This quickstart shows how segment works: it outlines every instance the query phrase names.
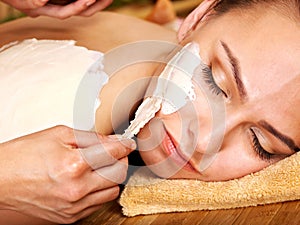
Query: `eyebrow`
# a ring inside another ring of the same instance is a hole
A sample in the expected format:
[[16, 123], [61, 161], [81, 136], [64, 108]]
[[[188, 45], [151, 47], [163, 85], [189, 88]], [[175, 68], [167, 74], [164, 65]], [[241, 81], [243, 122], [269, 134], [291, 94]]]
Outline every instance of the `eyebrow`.
[[232, 72], [234, 76], [236, 85], [239, 93], [239, 95], [242, 101], [245, 101], [248, 97], [245, 87], [241, 79], [241, 72], [239, 60], [234, 55], [228, 46], [225, 42], [221, 41], [221, 44], [226, 53], [228, 58], [231, 65]]
[[291, 149], [291, 150], [295, 152], [299, 152], [300, 149], [296, 145], [294, 141], [289, 137], [288, 136], [281, 133], [272, 126], [267, 122], [264, 120], [260, 121], [257, 123], [260, 125], [272, 134], [278, 139]]

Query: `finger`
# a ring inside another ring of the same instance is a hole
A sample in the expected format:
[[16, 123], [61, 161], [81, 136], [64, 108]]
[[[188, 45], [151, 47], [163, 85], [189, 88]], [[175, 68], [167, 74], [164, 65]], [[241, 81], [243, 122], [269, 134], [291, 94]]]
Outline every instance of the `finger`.
[[91, 168], [95, 170], [109, 165], [115, 164], [117, 160], [126, 157], [130, 152], [136, 148], [135, 140], [129, 139], [116, 140], [106, 137], [106, 141], [102, 141], [102, 143], [97, 145], [92, 146], [85, 148], [81, 148], [77, 150], [81, 153], [81, 154], [83, 158]]
[[39, 137], [43, 136], [48, 139], [51, 137], [55, 140], [59, 140], [64, 144], [70, 145], [77, 148], [84, 148], [101, 143], [99, 140], [100, 135], [95, 132], [76, 130], [67, 126], [59, 125], [36, 133]]
[[97, 0], [79, 0], [65, 6], [53, 5], [49, 4], [39, 8], [28, 11], [27, 14], [34, 17], [34, 16], [43, 15], [52, 17], [60, 19], [65, 19], [70, 17], [74, 15], [78, 15], [79, 14], [85, 10], [92, 4]]
[[33, 0], [29, 1], [17, 1], [17, 4], [16, 4], [11, 5], [18, 9], [20, 10], [29, 9], [35, 9], [43, 6], [50, 0]]
[[[127, 138], [125, 138], [120, 135], [109, 135], [107, 136], [99, 134], [99, 133], [87, 131], [77, 130], [73, 129], [74, 139], [70, 139], [71, 141], [70, 145], [71, 144], [78, 146], [78, 148], [86, 148], [94, 145], [101, 144], [102, 144], [106, 142], [113, 142], [118, 141], [127, 140]], [[126, 146], [126, 141], [122, 144], [125, 144]], [[130, 148], [131, 146], [132, 145], [127, 146]]]
[[99, 134], [95, 132], [78, 130], [74, 129], [64, 126], [58, 126], [54, 128], [53, 132], [55, 137], [61, 139], [63, 143], [78, 147], [79, 148], [86, 148], [94, 145], [101, 144], [105, 142], [109, 142], [116, 141], [124, 139], [121, 135], [111, 135], [107, 136]]
[[74, 203], [74, 204], [73, 208], [74, 212], [79, 212], [89, 207], [98, 205], [111, 201], [115, 199], [119, 196], [120, 189], [118, 185], [115, 185], [115, 186], [105, 189], [104, 189], [91, 193], [78, 201]]
[[92, 15], [99, 11], [100, 11], [105, 8], [112, 3], [112, 0], [99, 0], [101, 1], [96, 1], [96, 3], [92, 4], [89, 8], [79, 14], [81, 16], [85, 16], [87, 17]]
[[122, 184], [126, 179], [128, 167], [128, 161], [127, 157], [120, 160], [116, 161], [116, 163], [110, 166], [100, 168], [94, 171], [98, 174], [98, 175], [107, 180], [113, 183]]
[[102, 190], [92, 193], [88, 195], [82, 199], [74, 203], [73, 207], [69, 209], [64, 210], [60, 212], [61, 216], [67, 218], [72, 218], [72, 220], [76, 221], [85, 217], [89, 215], [94, 212], [100, 208], [102, 204], [113, 200], [117, 198], [119, 195], [120, 189], [118, 186], [114, 186], [114, 187]]
[[38, 8], [43, 6], [47, 4], [46, 3], [50, 0], [32, 0], [34, 1], [29, 1], [29, 4], [31, 4], [31, 7], [29, 8], [35, 9], [33, 8]]
[[90, 132], [78, 130], [74, 130], [74, 140], [76, 145], [80, 148], [87, 148], [87, 147], [99, 144], [101, 144], [101, 142], [100, 138], [104, 138], [105, 137], [100, 135], [95, 132]]
[[114, 171], [114, 172], [111, 173], [116, 173], [119, 178], [117, 179], [109, 179], [111, 175], [105, 175], [106, 172], [93, 170], [86, 173], [85, 173], [84, 177], [81, 177], [79, 182], [80, 182], [79, 186], [80, 185], [84, 184], [84, 187], [86, 190], [84, 195], [89, 195], [87, 194], [91, 193], [104, 189], [110, 188], [117, 185], [117, 184], [122, 183], [125, 179], [127, 174], [128, 166], [128, 159], [129, 158], [125, 157], [119, 160], [121, 165], [111, 167], [109, 166], [107, 167]]
[[[106, 137], [95, 132], [86, 131], [78, 130], [64, 126], [57, 126], [49, 129], [54, 139], [58, 139], [63, 143], [69, 145], [74, 146], [77, 148], [85, 148], [102, 143], [101, 140], [105, 140]], [[47, 132], [46, 131], [44, 135], [48, 138], [49, 138], [49, 133]], [[114, 138], [112, 135], [112, 139]]]
[[104, 189], [110, 188], [117, 185], [117, 183], [103, 177], [99, 176], [99, 174], [94, 170], [92, 170], [83, 177], [80, 182], [84, 182], [85, 183], [87, 187], [86, 194], [87, 194], [98, 191]]

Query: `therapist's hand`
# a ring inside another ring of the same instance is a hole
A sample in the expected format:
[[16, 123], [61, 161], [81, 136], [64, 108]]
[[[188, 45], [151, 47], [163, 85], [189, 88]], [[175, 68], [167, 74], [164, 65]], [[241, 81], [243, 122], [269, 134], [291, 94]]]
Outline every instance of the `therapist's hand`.
[[74, 2], [64, 6], [55, 5], [47, 4], [49, 0], [1, 0], [4, 2], [32, 17], [36, 17], [41, 15], [48, 16], [61, 19], [65, 19], [72, 16], [76, 15], [85, 16], [90, 16], [99, 11], [105, 8], [111, 4], [112, 0], [78, 0]]
[[1, 165], [0, 170], [0, 209], [6, 209], [18, 211], [24, 214], [45, 219], [57, 223], [71, 223], [89, 215], [100, 208], [102, 203], [112, 200], [118, 197], [119, 193], [119, 188], [118, 183], [122, 183], [126, 177], [128, 166], [127, 156], [135, 146], [134, 140], [124, 139], [120, 140], [115, 136], [101, 136], [91, 132], [75, 131], [72, 129], [62, 126], [52, 128], [26, 136], [4, 143], [0, 144], [0, 161]]

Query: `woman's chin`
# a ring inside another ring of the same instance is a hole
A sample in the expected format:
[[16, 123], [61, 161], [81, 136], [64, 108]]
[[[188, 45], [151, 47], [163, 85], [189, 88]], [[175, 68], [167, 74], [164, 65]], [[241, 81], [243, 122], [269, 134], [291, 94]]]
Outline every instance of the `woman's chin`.
[[159, 177], [167, 179], [201, 179], [201, 174], [195, 171], [192, 171], [184, 165], [179, 165], [174, 162], [169, 158], [165, 158], [161, 155], [160, 154], [156, 155], [153, 153], [140, 151], [140, 154], [143, 160], [146, 165], [153, 173]]
[[[197, 179], [201, 180], [201, 175], [193, 173], [194, 172], [187, 171], [184, 169], [179, 170], [175, 172], [175, 171], [170, 172], [171, 171], [168, 171], [169, 168], [166, 169], [162, 167], [160, 168], [154, 168], [150, 166], [149, 165], [149, 169], [155, 174], [159, 177], [166, 179]], [[165, 172], [166, 171], [167, 171], [169, 172]]]

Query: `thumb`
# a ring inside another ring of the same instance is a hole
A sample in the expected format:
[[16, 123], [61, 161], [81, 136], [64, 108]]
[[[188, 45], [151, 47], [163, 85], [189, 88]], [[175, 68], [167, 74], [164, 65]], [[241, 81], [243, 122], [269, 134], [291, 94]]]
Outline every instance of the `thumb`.
[[114, 136], [109, 136], [107, 137], [101, 137], [99, 138], [101, 143], [96, 145], [90, 146], [86, 148], [82, 148], [78, 149], [82, 156], [90, 167], [95, 170], [100, 168], [114, 164], [120, 159], [126, 157], [136, 148], [136, 144], [134, 140], [130, 139], [120, 139], [120, 137]]

